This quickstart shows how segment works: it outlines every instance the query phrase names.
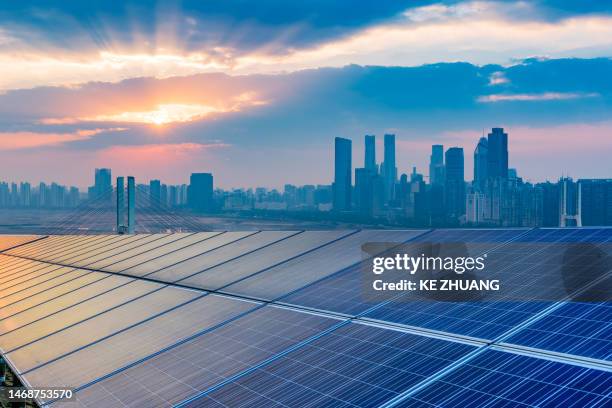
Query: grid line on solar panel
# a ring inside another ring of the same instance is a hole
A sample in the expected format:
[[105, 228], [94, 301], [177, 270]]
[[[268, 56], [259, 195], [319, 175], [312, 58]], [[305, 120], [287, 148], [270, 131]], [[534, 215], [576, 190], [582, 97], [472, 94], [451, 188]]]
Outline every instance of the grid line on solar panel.
[[336, 241], [357, 232], [358, 231], [306, 231], [296, 237], [281, 241], [239, 259], [229, 261], [201, 272], [190, 273], [185, 277], [181, 271], [175, 272], [171, 270], [168, 276], [168, 271], [164, 272], [165, 279], [179, 283], [183, 285], [209, 290], [218, 289], [255, 273], [259, 273], [314, 251], [323, 246]]
[[[188, 270], [189, 277], [206, 271], [232, 261], [239, 259], [288, 239], [304, 233], [304, 231], [286, 231], [281, 232], [271, 231], [259, 231], [258, 233], [246, 236], [237, 240], [184, 259], [170, 264], [163, 264], [157, 269], [144, 275], [152, 278], [170, 282], [177, 280], [171, 277], [182, 271]], [[192, 269], [196, 269], [195, 273]]]
[[30, 259], [45, 260], [49, 256], [89, 245], [93, 241], [103, 241], [109, 239], [109, 236], [105, 235], [99, 236], [88, 236], [86, 237], [82, 236], [60, 237], [56, 240], [48, 243], [40, 248], [26, 248], [22, 251], [16, 252], [9, 252], [10, 255], [25, 257], [32, 258]]
[[113, 272], [122, 272], [126, 271], [132, 267], [149, 262], [153, 260], [174, 254], [184, 248], [196, 247], [199, 245], [206, 245], [212, 242], [214, 244], [217, 240], [226, 241], [232, 241], [236, 238], [255, 234], [259, 231], [251, 232], [209, 232], [197, 233], [174, 240], [165, 244], [131, 256], [110, 264], [106, 264], [101, 267], [96, 267], [95, 269], [105, 270]]
[[608, 361], [612, 361], [612, 305], [608, 303], [589, 304], [583, 303], [567, 303], [551, 311], [538, 321], [518, 331], [504, 341], [504, 343], [521, 345], [564, 353], [584, 356]]
[[0, 300], [0, 308], [3, 308], [16, 302], [38, 294], [62, 284], [92, 272], [75, 269], [72, 269], [53, 279], [19, 291], [20, 292], [13, 293]]
[[69, 253], [60, 255], [49, 260], [58, 263], [67, 263], [71, 259], [76, 258], [83, 254], [91, 253], [97, 250], [102, 249], [110, 249], [122, 246], [123, 245], [128, 242], [136, 241], [142, 238], [142, 236], [136, 235], [129, 235], [120, 235], [115, 238], [108, 241], [98, 242], [91, 246], [77, 250], [70, 251]]
[[[522, 321], [527, 321], [550, 306], [550, 302], [525, 301], [521, 302], [500, 300], [483, 302], [457, 302], [451, 305], [447, 303], [436, 301], [420, 302], [417, 310], [415, 302], [408, 299], [409, 293], [403, 301], [398, 301], [374, 312], [369, 317], [376, 320], [391, 321], [412, 326], [418, 326], [486, 339], [495, 339], [511, 330]], [[556, 241], [561, 236], [567, 239], [567, 235], [574, 235], [576, 231], [570, 231], [563, 234], [553, 231], [531, 230], [517, 239], [529, 242], [545, 242], [553, 237]], [[519, 270], [512, 270], [512, 275], [528, 273], [539, 265], [545, 264], [547, 259], [541, 252], [550, 247], [542, 244], [525, 256], [530, 259], [529, 268], [521, 265]], [[503, 254], [498, 261], [500, 271], [515, 267], [513, 261], [508, 261], [507, 256], [517, 256], [507, 254], [508, 247], [501, 246], [496, 252]], [[488, 263], [496, 259], [495, 251], [488, 251]], [[581, 239], [588, 239], [594, 231], [588, 234], [574, 237]], [[552, 251], [550, 256], [557, 256], [557, 251]], [[521, 281], [530, 281], [528, 276]]]
[[[353, 316], [358, 314], [377, 302], [364, 302], [363, 297], [361, 280], [363, 279], [360, 265], [357, 264], [322, 279], [288, 294], [280, 299], [280, 303], [302, 306], [316, 310], [325, 311], [325, 310]], [[482, 242], [493, 242], [493, 248], [498, 248], [520, 235], [525, 233], [529, 230], [473, 230], [469, 238]], [[406, 242], [439, 242], [447, 240], [456, 241], [459, 235], [464, 235], [460, 230], [450, 230], [444, 231], [432, 230], [413, 238]], [[401, 298], [403, 294], [399, 294], [392, 299], [383, 303], [390, 303]], [[431, 316], [438, 317], [441, 311], [437, 310]], [[473, 250], [485, 250], [482, 244]], [[411, 302], [414, 309], [419, 308], [415, 302]], [[443, 305], [448, 303], [437, 303]], [[381, 320], [371, 319], [375, 321]]]
[[160, 238], [127, 250], [121, 251], [113, 255], [94, 262], [87, 263], [84, 266], [92, 269], [101, 270], [110, 266], [116, 264], [132, 257], [138, 255], [151, 251], [190, 237], [195, 234], [166, 234]]
[[34, 235], [18, 235], [12, 236], [0, 235], [0, 252], [1, 252], [13, 249], [17, 247], [43, 239], [46, 236]]
[[70, 259], [71, 265], [81, 267], [87, 267], [97, 261], [101, 261], [111, 257], [112, 256], [126, 252], [139, 246], [163, 239], [167, 235], [163, 234], [153, 234], [143, 235], [137, 234], [143, 238], [132, 241], [121, 246], [81, 255], [74, 259]]
[[26, 254], [41, 248], [45, 248], [48, 250], [53, 247], [57, 241], [70, 241], [76, 239], [76, 236], [59, 236], [53, 235], [48, 237], [44, 240], [36, 241], [36, 242], [13, 249], [5, 252], [7, 254], [13, 255]]
[[262, 397], [283, 406], [322, 406], [328, 404], [367, 406], [376, 406], [401, 392], [412, 384], [434, 373], [474, 350], [473, 346], [415, 335], [399, 331], [383, 329], [356, 323], [349, 323], [341, 326], [286, 353], [280, 354], [270, 361], [207, 390], [175, 406], [206, 406], [205, 401], [218, 400], [229, 406], [238, 406], [242, 403], [253, 404], [252, 398]]
[[[317, 333], [333, 324], [336, 320], [310, 314], [296, 312], [283, 308], [261, 305], [227, 321], [193, 336], [171, 347], [88, 384], [84, 384], [75, 391], [78, 405], [94, 405], [99, 401], [107, 401], [111, 394], [116, 406], [153, 406], [174, 404], [216, 383], [219, 378], [228, 376], [251, 366], [279, 352], [293, 344]], [[67, 405], [59, 401], [52, 407]]]
[[11, 282], [7, 282], [3, 283], [3, 288], [0, 292], [0, 300], [12, 294], [29, 288], [41, 283], [43, 283], [61, 276], [63, 272], [67, 272], [74, 269], [73, 268], [61, 266], [56, 266], [58, 267], [48, 269], [47, 271], [45, 267], [37, 272], [42, 272], [33, 276], [28, 276], [27, 280], [19, 279], [14, 280]]
[[[112, 275], [102, 274], [99, 279], [87, 282], [71, 291], [51, 298], [10, 315], [0, 315], [0, 327], [5, 325], [10, 327], [5, 329], [0, 336], [0, 337], [22, 328], [69, 309], [125, 286], [137, 280]], [[10, 318], [13, 318], [9, 325], [3, 322]], [[97, 290], [100, 286], [101, 291]]]
[[28, 322], [21, 326], [13, 319], [5, 319], [1, 324], [11, 327], [0, 335], [0, 347], [4, 352], [8, 353], [78, 324], [119, 307], [161, 288], [146, 282], [136, 282], [128, 287], [129, 282], [56, 312], [50, 315]]
[[46, 304], [46, 302], [59, 298], [74, 291], [108, 277], [108, 274], [100, 273], [98, 274], [85, 274], [71, 281], [68, 281], [47, 290], [43, 292], [0, 308], [0, 320], [29, 310], [38, 306]]
[[[170, 253], [161, 255], [145, 261], [141, 263], [135, 263], [121, 271], [124, 273], [136, 276], [149, 276], [163, 269], [179, 265], [184, 265], [196, 263], [200, 267], [204, 267], [210, 258], [213, 258], [215, 253], [231, 248], [239, 247], [246, 242], [262, 240], [271, 232], [258, 231], [250, 232], [225, 232], [202, 242], [179, 249]], [[282, 236], [287, 235], [286, 231], [277, 233]], [[163, 279], [157, 279], [161, 281], [166, 281]]]
[[377, 242], [393, 243], [402, 242], [422, 232], [417, 230], [362, 230], [330, 244], [324, 246], [317, 250], [293, 259], [280, 265], [255, 274], [235, 282], [223, 288], [224, 292], [266, 300], [275, 300], [289, 292], [304, 286], [322, 277], [327, 276], [360, 261], [362, 256], [361, 246], [366, 243]]
[[[29, 344], [18, 348], [4, 356], [15, 362], [19, 360], [19, 364], [15, 364], [20, 370], [20, 374], [26, 376], [30, 372], [45, 366], [86, 348], [99, 343], [111, 337], [119, 334], [194, 301], [206, 295], [185, 291], [176, 291], [175, 296], [168, 298], [166, 293], [161, 293], [168, 287], [165, 287], [130, 302], [125, 303], [121, 308], [115, 308], [108, 312], [99, 314], [95, 319], [88, 319]], [[74, 333], [80, 333], [79, 338], [74, 338]], [[138, 312], [138, 317], [134, 316], [134, 311]], [[119, 320], [117, 314], [124, 318]], [[101, 325], [101, 321], [106, 323]]]
[[59, 247], [52, 251], [43, 255], [36, 255], [36, 259], [49, 262], [56, 262], [56, 259], [69, 254], [79, 251], [84, 250], [88, 250], [97, 247], [98, 245], [107, 243], [113, 241], [120, 236], [107, 235], [100, 239], [88, 238], [90, 239], [78, 239], [74, 245], [68, 246], [63, 246]]
[[[228, 320], [260, 306], [260, 304], [214, 295], [206, 295], [168, 311], [154, 318], [109, 337], [104, 340], [88, 346], [35, 370], [31, 371], [27, 374], [28, 381], [36, 386], [58, 386], [66, 382], [77, 388], [144, 358], [155, 354], [172, 345], [217, 326], [225, 324]], [[139, 347], [132, 347], [137, 343]]]
[[405, 407], [422, 406], [459, 406], [467, 404], [474, 407], [495, 406], [531, 406], [548, 407], [571, 406], [606, 406], [612, 403], [612, 373], [499, 351], [489, 350], [454, 371], [409, 395], [404, 399], [391, 406]]
[[[79, 258], [72, 260], [74, 266], [84, 267], [88, 264], [82, 264], [76, 263], [82, 261], [88, 261], [92, 263], [96, 260], [106, 259], [112, 255], [120, 254], [136, 247], [143, 245], [143, 244], [161, 240], [168, 236], [167, 234], [137, 234], [139, 238], [124, 245], [110, 249], [103, 249], [82, 255]], [[25, 259], [31, 259], [26, 257]]]

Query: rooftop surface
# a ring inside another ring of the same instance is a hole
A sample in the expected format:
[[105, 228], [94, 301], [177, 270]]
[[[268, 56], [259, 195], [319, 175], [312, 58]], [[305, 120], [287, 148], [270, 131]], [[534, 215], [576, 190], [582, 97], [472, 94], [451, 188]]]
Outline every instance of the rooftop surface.
[[406, 301], [410, 293], [398, 293], [396, 298], [377, 302], [363, 299], [360, 265], [364, 243], [464, 242], [471, 254], [497, 255], [518, 277], [533, 277], [558, 267], [558, 251], [547, 250], [562, 242], [585, 243], [601, 246], [612, 242], [612, 228], [571, 228], [563, 229], [487, 229], [202, 232], [181, 234], [14, 236], [0, 236], [0, 352], [24, 384], [33, 387], [73, 387], [76, 391], [76, 402], [42, 400], [38, 403], [54, 407], [255, 406], [518, 406], [604, 406], [612, 403], [612, 306], [611, 302], [539, 301], [446, 302], [433, 299]]

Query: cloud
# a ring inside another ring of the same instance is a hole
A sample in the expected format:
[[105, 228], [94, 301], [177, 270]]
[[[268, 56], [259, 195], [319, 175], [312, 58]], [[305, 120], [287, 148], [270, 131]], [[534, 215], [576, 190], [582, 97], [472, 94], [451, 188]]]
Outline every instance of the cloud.
[[158, 4], [152, 7], [138, 2], [129, 2], [121, 7], [110, 5], [93, 9], [86, 3], [78, 7], [67, 5], [49, 10], [12, 4], [0, 17], [0, 64], [3, 74], [0, 78], [0, 91], [38, 86], [82, 84], [93, 79], [110, 82], [143, 76], [159, 78], [214, 72], [237, 74], [274, 73], [326, 66], [340, 67], [350, 64], [396, 66], [414, 66], [442, 61], [468, 61], [478, 64], [508, 64], [513, 59], [539, 55], [555, 58], [571, 56], [586, 57], [608, 56], [612, 54], [612, 16], [609, 9], [602, 7], [588, 8], [544, 2], [430, 2], [383, 2], [342, 2], [283, 2], [260, 2], [256, 8], [234, 4], [184, 3], [181, 7]]
[[71, 142], [87, 140], [102, 133], [126, 131], [126, 128], [107, 128], [105, 129], [77, 130], [70, 133], [43, 133], [19, 131], [17, 132], [0, 132], [0, 150], [12, 150], [29, 149], [52, 146], [57, 146]]
[[83, 122], [108, 122], [130, 124], [149, 124], [159, 126], [168, 124], [189, 122], [197, 120], [201, 120], [215, 114], [234, 112], [238, 112], [246, 107], [253, 106], [259, 106], [267, 104], [267, 101], [257, 100], [253, 93], [243, 93], [233, 100], [231, 105], [225, 106], [210, 106], [199, 104], [183, 104], [179, 103], [161, 104], [157, 105], [153, 110], [145, 111], [128, 111], [110, 114], [100, 114], [93, 116], [80, 117], [46, 118], [41, 119], [40, 123], [50, 125], [73, 124]]
[[477, 99], [478, 102], [487, 103], [517, 101], [525, 101], [529, 102], [534, 101], [550, 101], [567, 100], [585, 98], [591, 98], [601, 96], [596, 93], [573, 93], [551, 92], [543, 92], [545, 93], [533, 94], [495, 94], [480, 96]]

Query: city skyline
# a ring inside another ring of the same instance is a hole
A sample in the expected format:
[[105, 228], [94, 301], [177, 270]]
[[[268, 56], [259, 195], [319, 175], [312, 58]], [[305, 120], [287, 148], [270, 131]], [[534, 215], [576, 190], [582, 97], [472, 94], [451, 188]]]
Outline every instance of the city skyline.
[[[341, 1], [315, 5], [265, 2], [249, 12], [234, 5], [129, 0], [100, 8], [85, 2], [78, 6], [59, 2], [52, 7], [39, 1], [8, 4], [0, 15], [0, 151], [3, 180], [60, 181], [83, 188], [89, 184], [89, 173], [71, 169], [113, 168], [119, 174], [132, 174], [138, 179], [161, 179], [173, 184], [185, 183], [189, 173], [203, 171], [218, 174], [217, 184], [226, 188], [263, 185], [279, 188], [285, 184], [328, 183], [334, 170], [320, 164], [333, 159], [328, 144], [332, 137], [360, 138], [365, 134], [379, 135], [376, 151], [381, 154], [383, 134], [397, 135], [398, 170], [407, 172], [414, 166], [426, 173], [430, 144], [446, 144], [471, 149], [473, 138], [492, 127], [503, 127], [513, 135], [512, 167], [519, 168], [535, 182], [569, 173], [576, 178], [610, 176], [612, 165], [605, 155], [612, 150], [612, 77], [612, 11], [608, 5], [550, 1], [498, 2], [387, 2], [357, 5]], [[353, 161], [362, 157], [361, 146], [355, 147]], [[471, 177], [470, 158], [466, 157], [467, 176]], [[51, 7], [49, 14], [39, 11]]]

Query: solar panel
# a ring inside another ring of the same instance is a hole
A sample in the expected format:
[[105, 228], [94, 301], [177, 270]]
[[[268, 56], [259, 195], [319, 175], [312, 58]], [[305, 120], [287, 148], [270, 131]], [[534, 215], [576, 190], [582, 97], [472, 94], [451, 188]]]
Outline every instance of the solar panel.
[[[241, 245], [245, 240], [248, 242], [258, 242], [266, 239], [266, 233], [250, 232], [227, 232], [202, 242], [173, 252], [165, 256], [158, 257], [149, 261], [134, 266], [124, 271], [124, 273], [138, 276], [147, 275], [166, 267], [177, 264], [198, 265], [203, 267], [206, 262], [214, 258], [214, 255], [210, 251], [221, 250], [224, 248], [233, 248], [238, 245], [238, 251]], [[151, 278], [159, 279], [156, 275]], [[279, 233], [281, 237], [286, 233]]]
[[564, 305], [510, 337], [506, 342], [535, 348], [605, 360], [612, 361], [612, 305], [608, 303], [585, 303], [571, 302]]
[[[227, 378], [264, 361], [307, 338], [315, 335], [337, 323], [336, 319], [331, 319], [311, 314], [301, 313], [271, 306], [266, 306], [252, 311], [239, 318], [228, 322], [215, 330], [211, 330], [162, 352], [155, 354], [141, 362], [121, 370], [106, 378], [88, 385], [75, 393], [78, 405], [93, 407], [106, 407], [111, 400], [113, 406], [159, 406], [175, 404], [218, 383], [220, 379]], [[52, 407], [72, 406], [75, 404], [57, 402]]]
[[[610, 276], [612, 228], [539, 229], [451, 229], [424, 231], [266, 231], [94, 236], [0, 237], [0, 352], [27, 386], [76, 386], [76, 402], [52, 402], [51, 407], [230, 406], [549, 406], [606, 406], [612, 404], [612, 307], [609, 301], [587, 301], [575, 293], [562, 299], [517, 297], [527, 286], [548, 285], [555, 289], [568, 284], [548, 279], [568, 269], [568, 253], [577, 274], [588, 273], [602, 262], [602, 279]], [[486, 301], [447, 301], [401, 292], [393, 300], [363, 297], [362, 244], [370, 242], [463, 243], [468, 255], [487, 254], [487, 273], [508, 278], [509, 291]], [[580, 253], [581, 248], [596, 248], [597, 259]]]
[[249, 372], [230, 378], [227, 384], [218, 388], [211, 388], [185, 402], [185, 406], [301, 406], [377, 406], [473, 351], [474, 346], [425, 337], [407, 333], [351, 323], [318, 338], [286, 354], [277, 356], [268, 363]]
[[306, 231], [296, 236], [288, 238], [267, 247], [199, 273], [202, 269], [187, 268], [186, 270], [179, 268], [163, 272], [163, 279], [169, 281], [176, 281], [188, 286], [210, 289], [217, 289], [279, 264], [308, 253], [319, 247], [326, 245], [353, 233], [355, 231]]
[[208, 295], [172, 309], [150, 320], [145, 320], [146, 315], [141, 317], [141, 322], [133, 327], [87, 346], [77, 349], [70, 354], [27, 373], [28, 381], [34, 386], [60, 386], [66, 383], [72, 384], [76, 387], [83, 385], [137, 361], [202, 331], [256, 307], [255, 303], [231, 299], [214, 295]]
[[612, 373], [608, 372], [493, 350], [489, 350], [450, 373], [445, 375], [403, 401], [398, 407], [465, 406], [477, 407], [492, 406], [505, 406], [510, 407], [521, 406], [562, 407], [610, 406], [612, 399], [610, 392], [612, 385]]
[[172, 288], [160, 288], [159, 290], [131, 301], [121, 306], [114, 308], [71, 326], [67, 326], [63, 329], [45, 337], [16, 349], [5, 355], [19, 368], [21, 373], [25, 373], [35, 368], [50, 362], [89, 344], [133, 325], [157, 314], [164, 312], [185, 302], [195, 299], [200, 294], [193, 292]]
[[270, 300], [275, 299], [290, 292], [331, 274], [357, 263], [362, 259], [362, 245], [371, 242], [377, 242], [400, 243], [422, 233], [421, 231], [386, 231], [364, 230], [322, 247], [312, 252], [294, 259], [275, 267], [228, 286], [223, 290], [231, 293]]
[[0, 235], [0, 251], [3, 251], [38, 239], [42, 237], [35, 235], [19, 235], [15, 236], [9, 235]]

